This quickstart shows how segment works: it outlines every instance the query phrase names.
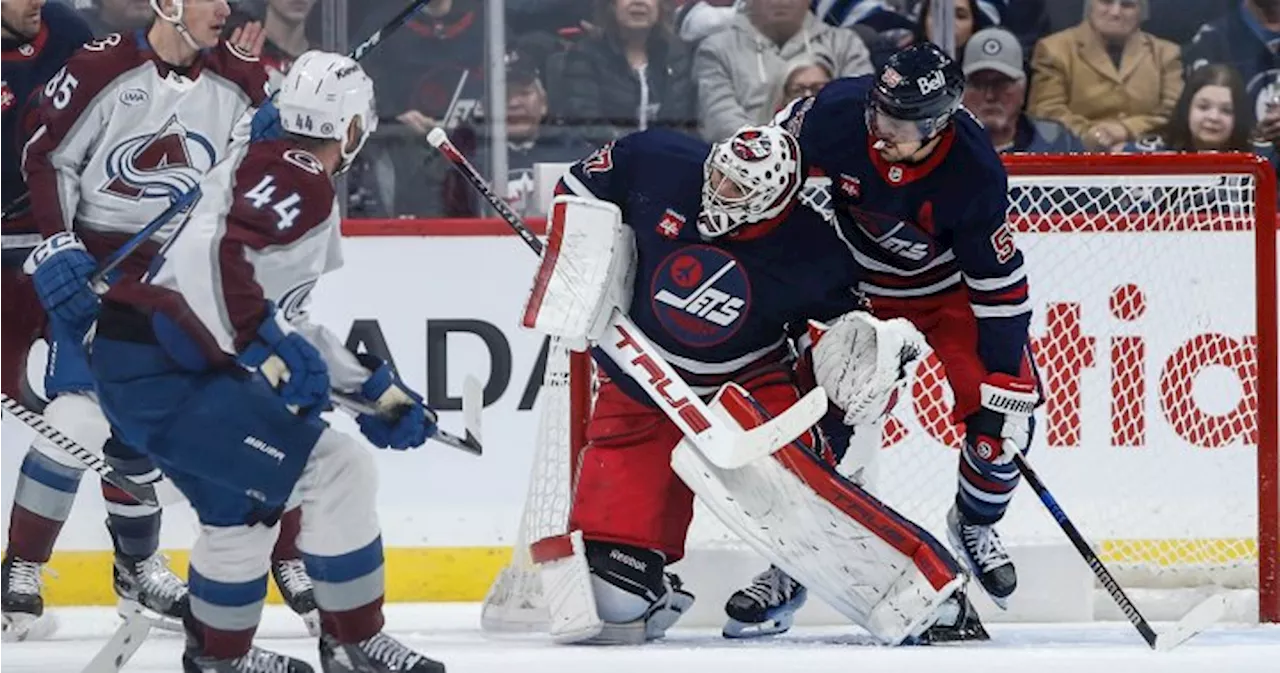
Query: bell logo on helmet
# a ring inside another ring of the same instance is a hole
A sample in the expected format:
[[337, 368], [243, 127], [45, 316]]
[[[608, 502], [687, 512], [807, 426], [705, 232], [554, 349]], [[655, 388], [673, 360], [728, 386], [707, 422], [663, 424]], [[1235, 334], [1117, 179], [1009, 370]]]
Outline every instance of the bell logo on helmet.
[[925, 77], [917, 78], [917, 84], [922, 95], [926, 96], [945, 87], [945, 77], [941, 70], [937, 70]]
[[730, 146], [732, 152], [739, 158], [748, 162], [755, 162], [762, 161], [768, 158], [772, 151], [772, 146], [768, 138], [759, 131], [755, 130], [748, 130], [737, 134], [732, 140]]

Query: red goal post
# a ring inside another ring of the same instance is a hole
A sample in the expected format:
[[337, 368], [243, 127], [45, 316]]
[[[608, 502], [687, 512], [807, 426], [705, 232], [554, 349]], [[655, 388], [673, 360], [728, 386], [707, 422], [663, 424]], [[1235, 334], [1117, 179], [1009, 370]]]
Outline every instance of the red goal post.
[[[1221, 587], [1257, 591], [1256, 619], [1280, 623], [1280, 469], [1277, 422], [1280, 412], [1277, 365], [1276, 179], [1268, 163], [1253, 156], [1230, 154], [1008, 156], [1011, 204], [1008, 222], [1026, 256], [1034, 308], [1033, 346], [1049, 395], [1029, 458], [1126, 588]], [[576, 458], [583, 444], [591, 400], [590, 359], [553, 348], [539, 402], [543, 424], [513, 563], [486, 600], [486, 625], [509, 631], [512, 611], [527, 611], [526, 627], [537, 629], [540, 587], [523, 546], [564, 526]], [[950, 393], [936, 359], [917, 366], [911, 391], [862, 457], [872, 468], [869, 489], [937, 534], [954, 487], [954, 447], [960, 434], [949, 420]], [[347, 235], [507, 235], [498, 220], [410, 221], [347, 221]], [[1061, 536], [1027, 494], [1016, 499], [1000, 530], [1012, 544], [1038, 544]], [[690, 545], [723, 542], [719, 530], [693, 530]]]

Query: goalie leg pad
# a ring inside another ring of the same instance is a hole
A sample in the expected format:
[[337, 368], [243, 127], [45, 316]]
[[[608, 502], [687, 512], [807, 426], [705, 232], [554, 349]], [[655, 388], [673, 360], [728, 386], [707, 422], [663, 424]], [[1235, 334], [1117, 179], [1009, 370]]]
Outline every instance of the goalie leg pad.
[[[683, 441], [673, 454], [673, 467], [714, 514], [756, 551], [808, 587], [810, 591], [886, 644], [900, 644], [932, 624], [942, 603], [966, 582], [955, 561], [936, 539], [843, 478], [812, 453], [789, 444], [769, 458], [736, 470], [721, 470], [703, 458], [692, 444]], [[760, 411], [742, 389], [730, 384], [719, 393], [712, 407], [744, 425], [759, 423]]]
[[682, 437], [678, 428], [658, 410], [636, 402], [610, 382], [601, 386], [587, 431], [588, 445], [582, 455], [569, 524], [570, 530], [581, 530], [587, 539], [658, 550], [672, 563], [683, 557], [685, 538], [693, 514], [693, 495], [670, 468], [670, 453]]
[[604, 330], [615, 306], [625, 312], [629, 307], [636, 263], [634, 232], [622, 222], [620, 209], [612, 203], [562, 194], [554, 198], [549, 222], [550, 234], [534, 284], [525, 306], [523, 321], [525, 327], [570, 340], [597, 340]]

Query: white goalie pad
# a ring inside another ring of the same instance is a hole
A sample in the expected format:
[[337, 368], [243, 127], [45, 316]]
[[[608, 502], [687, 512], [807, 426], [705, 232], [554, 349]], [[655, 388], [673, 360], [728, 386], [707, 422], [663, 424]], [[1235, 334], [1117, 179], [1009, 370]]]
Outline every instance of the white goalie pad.
[[815, 377], [818, 384], [827, 390], [832, 402], [845, 412], [844, 424], [854, 426], [875, 422], [889, 412], [908, 382], [906, 365], [919, 358], [927, 345], [923, 336], [907, 319], [880, 320], [865, 312], [857, 311], [842, 315], [831, 327], [810, 321], [809, 337], [813, 340], [812, 358]]
[[606, 327], [612, 310], [616, 307], [625, 313], [629, 306], [635, 270], [634, 232], [622, 222], [620, 210], [613, 203], [562, 194], [553, 200], [549, 221], [549, 236], [533, 287], [526, 303], [522, 322], [525, 327], [576, 342], [597, 340]]
[[[928, 533], [905, 520], [864, 491], [839, 476], [812, 453], [790, 444], [772, 455], [735, 470], [720, 469], [707, 460], [687, 440], [681, 442], [672, 455], [672, 468], [718, 519], [756, 551], [808, 587], [811, 592], [885, 644], [895, 645], [923, 631], [937, 619], [938, 607], [967, 581], [952, 558]], [[759, 422], [759, 414], [742, 389], [731, 383], [722, 389], [712, 404], [712, 409], [746, 426]]]
[[604, 623], [598, 615], [582, 531], [574, 531], [566, 535], [544, 539], [534, 544], [531, 549], [533, 560], [538, 564], [543, 593], [549, 615], [548, 632], [556, 642], [568, 644], [588, 641], [598, 636], [604, 628]]

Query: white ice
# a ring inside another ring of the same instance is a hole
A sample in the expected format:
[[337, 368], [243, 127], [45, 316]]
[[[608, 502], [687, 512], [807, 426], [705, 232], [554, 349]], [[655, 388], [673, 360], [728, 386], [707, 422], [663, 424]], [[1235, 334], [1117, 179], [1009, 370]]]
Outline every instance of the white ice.
[[[1128, 623], [1017, 625], [991, 624], [993, 641], [983, 644], [888, 649], [869, 645], [867, 638], [848, 629], [821, 627], [798, 629], [783, 637], [762, 641], [725, 641], [713, 630], [676, 630], [666, 641], [639, 647], [615, 648], [557, 646], [534, 639], [491, 639], [479, 632], [477, 604], [392, 604], [387, 609], [387, 630], [421, 651], [446, 663], [450, 673], [732, 673], [745, 672], [865, 673], [878, 672], [911, 673], [1057, 673], [1259, 673], [1280, 671], [1280, 626], [1217, 625], [1172, 652], [1151, 652]], [[105, 608], [54, 609], [60, 627], [50, 641], [5, 644], [0, 652], [0, 665], [5, 673], [56, 673], [80, 671], [118, 624], [113, 612]], [[282, 607], [270, 606], [259, 631], [258, 644], [318, 664], [314, 642], [307, 638], [300, 621]], [[123, 670], [127, 672], [180, 671], [181, 638], [172, 633], [154, 632]]]

